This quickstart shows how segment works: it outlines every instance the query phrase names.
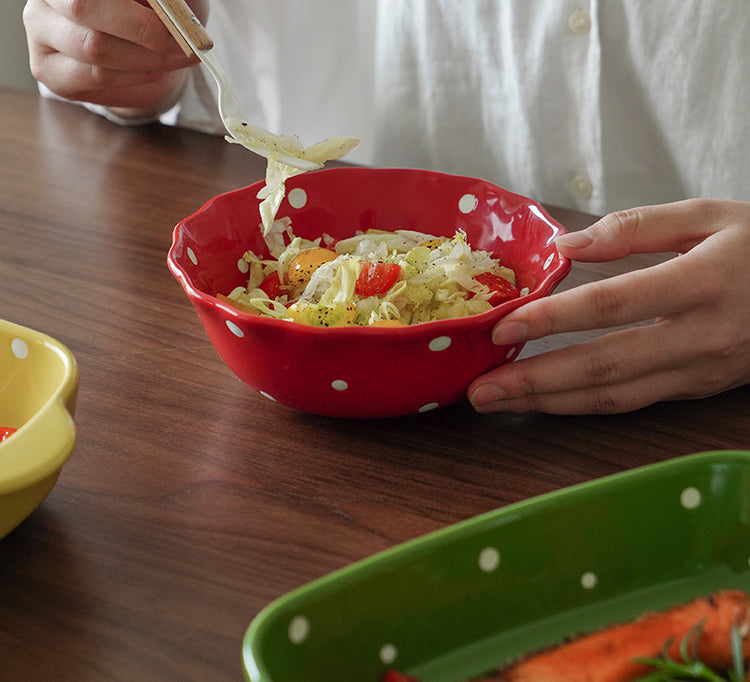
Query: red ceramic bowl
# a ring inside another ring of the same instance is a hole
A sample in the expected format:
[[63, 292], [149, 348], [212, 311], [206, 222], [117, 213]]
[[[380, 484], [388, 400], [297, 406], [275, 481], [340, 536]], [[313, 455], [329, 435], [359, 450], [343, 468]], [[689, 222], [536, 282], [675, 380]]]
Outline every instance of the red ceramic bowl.
[[259, 228], [258, 192], [263, 182], [217, 196], [176, 226], [167, 263], [192, 302], [207, 333], [222, 358], [238, 377], [264, 396], [306, 413], [355, 418], [388, 417], [423, 412], [460, 401], [473, 378], [518, 356], [522, 346], [498, 347], [491, 342], [491, 329], [500, 318], [524, 303], [548, 295], [570, 270], [570, 262], [558, 253], [552, 239], [564, 231], [537, 203], [482, 180], [421, 170], [336, 168], [298, 175], [287, 182], [287, 193], [277, 217], [289, 216], [296, 235], [314, 239], [324, 232], [340, 239], [369, 228], [417, 230], [450, 238], [461, 227], [473, 248], [491, 251], [516, 272], [519, 285], [531, 293], [478, 315], [395, 328], [338, 327], [324, 328], [245, 314], [214, 298], [246, 283], [246, 276], [237, 266], [244, 251], [268, 255]]

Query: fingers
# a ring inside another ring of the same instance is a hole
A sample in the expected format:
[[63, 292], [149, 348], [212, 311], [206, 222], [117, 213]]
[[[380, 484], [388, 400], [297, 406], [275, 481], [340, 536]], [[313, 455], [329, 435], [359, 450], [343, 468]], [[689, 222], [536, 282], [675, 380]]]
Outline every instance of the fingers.
[[615, 413], [634, 410], [658, 401], [709, 396], [750, 381], [750, 336], [738, 326], [726, 325], [713, 334], [706, 332], [708, 323], [696, 323], [687, 317], [661, 321], [651, 325], [612, 332], [591, 341], [517, 361], [497, 368], [474, 381], [468, 389], [468, 398], [479, 412], [503, 411], [522, 412], [534, 410], [560, 414]]
[[[117, 21], [113, 16], [107, 25], [98, 18], [102, 6], [110, 7], [110, 3], [95, 3], [96, 10], [85, 16], [86, 23], [82, 23], [58, 12], [45, 3], [39, 3], [38, 11], [27, 18], [27, 32], [30, 38], [30, 52], [32, 66], [50, 55], [59, 55], [74, 62], [109, 71], [132, 72], [161, 72], [185, 67], [194, 61], [185, 56], [171, 36], [152, 11], [141, 6], [131, 0], [123, 0], [133, 7], [133, 16], [127, 21]], [[117, 7], [119, 0], [111, 5]]]
[[[32, 72], [38, 80], [48, 85], [53, 92], [66, 99], [90, 101], [96, 101], [96, 93], [144, 85], [161, 80], [166, 72], [162, 70], [146, 71], [113, 69], [71, 58], [59, 52], [51, 52], [36, 64]], [[116, 106], [114, 102], [102, 102]]]
[[67, 99], [92, 102], [112, 107], [129, 108], [143, 115], [157, 114], [173, 102], [184, 81], [184, 75], [173, 75], [198, 60], [186, 57], [153, 10], [131, 0], [28, 0], [24, 13], [32, 75], [56, 94]]
[[[664, 398], [666, 385], [655, 381], [643, 385], [643, 378], [671, 374], [693, 354], [693, 348], [683, 346], [669, 328], [669, 323], [660, 323], [666, 328], [639, 327], [610, 333], [587, 343], [578, 344], [530, 358], [519, 360], [491, 371], [473, 382], [468, 391], [469, 399], [479, 412], [499, 410], [516, 411], [536, 410], [559, 413], [614, 412], [630, 410]], [[655, 351], [653, 339], [658, 334], [664, 342]]]
[[556, 333], [613, 327], [646, 321], [659, 316], [669, 315], [694, 306], [702, 300], [703, 293], [696, 284], [694, 274], [686, 260], [691, 258], [687, 255], [646, 269], [579, 286], [573, 289], [531, 302], [517, 309], [500, 320], [493, 330], [493, 342], [499, 345], [513, 345]]
[[116, 112], [120, 118], [154, 118], [168, 109], [178, 100], [186, 79], [184, 72], [149, 73], [139, 74], [117, 72], [109, 73], [92, 68], [91, 75], [92, 79], [100, 83], [106, 81], [106, 88], [94, 87], [89, 90], [75, 89], [66, 94], [56, 93], [68, 99], [102, 105]]
[[614, 414], [628, 412], [642, 408], [657, 402], [699, 396], [681, 393], [683, 378], [680, 371], [662, 371], [652, 375], [639, 377], [630, 381], [611, 386], [592, 387], [566, 391], [562, 393], [521, 395], [515, 398], [504, 396], [491, 396], [488, 386], [484, 390], [486, 397], [482, 397], [477, 391], [478, 401], [473, 403], [478, 413], [503, 412], [511, 412], [520, 413], [538, 411], [550, 414], [576, 415], [585, 414]]
[[[748, 221], [748, 204], [743, 202], [721, 202], [709, 200], [689, 200], [666, 205], [641, 208], [610, 215], [585, 230], [558, 238], [559, 249], [567, 256], [577, 260], [598, 261], [613, 260], [635, 252], [681, 252], [685, 255], [646, 269], [591, 283], [525, 305], [500, 320], [494, 329], [493, 341], [499, 345], [512, 345], [555, 333], [612, 327], [646, 321], [657, 316], [667, 316], [705, 303], [714, 267], [711, 260], [705, 260], [705, 249], [695, 249], [697, 244], [719, 243], [727, 240], [738, 224]], [[724, 259], [728, 264], [734, 255], [730, 252]], [[719, 232], [728, 236], [716, 238]]]
[[93, 32], [107, 35], [160, 54], [180, 54], [180, 49], [166, 28], [151, 9], [131, 0], [46, 0], [45, 3], [51, 12], [73, 24]]
[[741, 202], [718, 202], [710, 200], [694, 199], [663, 205], [641, 207], [609, 214], [583, 231], [565, 234], [557, 238], [556, 243], [562, 254], [575, 260], [600, 262], [618, 259], [632, 253], [660, 253], [669, 252], [684, 253], [711, 234], [725, 226], [732, 218], [730, 209], [743, 210]]
[[[661, 353], [652, 353], [650, 343], [654, 331], [649, 327], [636, 327], [610, 333], [587, 342], [577, 344], [505, 365], [486, 374], [481, 383], [491, 380], [497, 387], [498, 391], [507, 397], [517, 397], [523, 394], [553, 393], [565, 390], [620, 383], [662, 367]], [[668, 367], [678, 366], [682, 361], [682, 350], [674, 343], [664, 350], [669, 360]]]

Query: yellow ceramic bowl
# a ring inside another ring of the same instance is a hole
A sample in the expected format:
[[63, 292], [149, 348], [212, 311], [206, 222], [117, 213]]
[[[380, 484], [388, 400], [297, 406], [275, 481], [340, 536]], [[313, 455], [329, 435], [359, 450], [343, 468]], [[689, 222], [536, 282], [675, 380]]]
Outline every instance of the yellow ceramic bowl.
[[72, 453], [76, 435], [73, 416], [78, 380], [78, 371], [76, 361], [68, 349], [58, 341], [44, 334], [0, 319], [0, 426], [19, 429], [0, 444], [0, 538], [5, 536], [31, 513], [44, 499], [54, 487], [62, 467]]

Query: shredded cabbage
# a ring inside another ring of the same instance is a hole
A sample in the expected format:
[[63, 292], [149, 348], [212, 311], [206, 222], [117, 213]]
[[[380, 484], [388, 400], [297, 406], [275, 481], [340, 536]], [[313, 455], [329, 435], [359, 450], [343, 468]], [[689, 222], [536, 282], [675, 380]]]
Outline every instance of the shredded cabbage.
[[[449, 239], [409, 230], [383, 231], [371, 230], [334, 243], [336, 257], [318, 266], [307, 281], [296, 285], [290, 283], [287, 274], [291, 263], [301, 252], [320, 247], [327, 239], [307, 240], [293, 235], [289, 221], [274, 221], [275, 235], [271, 258], [263, 259], [249, 251], [242, 257], [249, 265], [247, 285], [228, 293], [228, 299], [256, 314], [326, 326], [355, 325], [366, 326], [385, 322], [409, 325], [428, 321], [468, 316], [490, 310], [494, 290], [474, 278], [485, 273], [502, 278], [515, 287], [515, 272], [501, 264], [490, 252], [472, 249], [463, 231], [459, 230]], [[364, 263], [396, 263], [400, 269], [396, 281], [385, 291], [370, 295], [357, 293], [358, 281]], [[261, 287], [265, 278], [278, 272], [281, 294], [272, 299]], [[524, 295], [528, 290], [521, 290], [517, 295]]]
[[[276, 136], [248, 123], [234, 124], [234, 137], [226, 136], [227, 141], [237, 143], [257, 151], [258, 145], [262, 148], [273, 147], [277, 152], [264, 153], [267, 157], [265, 185], [256, 195], [261, 201], [259, 206], [264, 238], [276, 242], [274, 235], [276, 231], [275, 218], [286, 191], [285, 184], [287, 179], [316, 167], [320, 168], [328, 161], [342, 158], [361, 142], [361, 138], [342, 136], [327, 139], [305, 148], [295, 136]], [[302, 168], [291, 164], [297, 160], [306, 162]], [[282, 159], [292, 157], [289, 163], [285, 163]]]

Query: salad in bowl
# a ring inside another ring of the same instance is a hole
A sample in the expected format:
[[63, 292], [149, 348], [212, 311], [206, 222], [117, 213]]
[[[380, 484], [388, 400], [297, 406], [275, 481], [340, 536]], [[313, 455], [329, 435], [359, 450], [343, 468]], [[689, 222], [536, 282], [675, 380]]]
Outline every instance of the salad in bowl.
[[491, 310], [493, 306], [528, 293], [528, 288], [520, 289], [516, 286], [515, 274], [488, 251], [472, 249], [463, 230], [458, 229], [452, 237], [441, 237], [413, 230], [369, 230], [340, 240], [324, 235], [313, 240], [294, 236], [289, 220], [279, 221], [269, 244], [270, 258], [264, 258], [249, 250], [243, 256], [249, 271], [247, 285], [236, 287], [226, 295], [218, 294], [218, 298], [248, 313], [325, 327], [344, 326], [399, 326], [479, 314]]

